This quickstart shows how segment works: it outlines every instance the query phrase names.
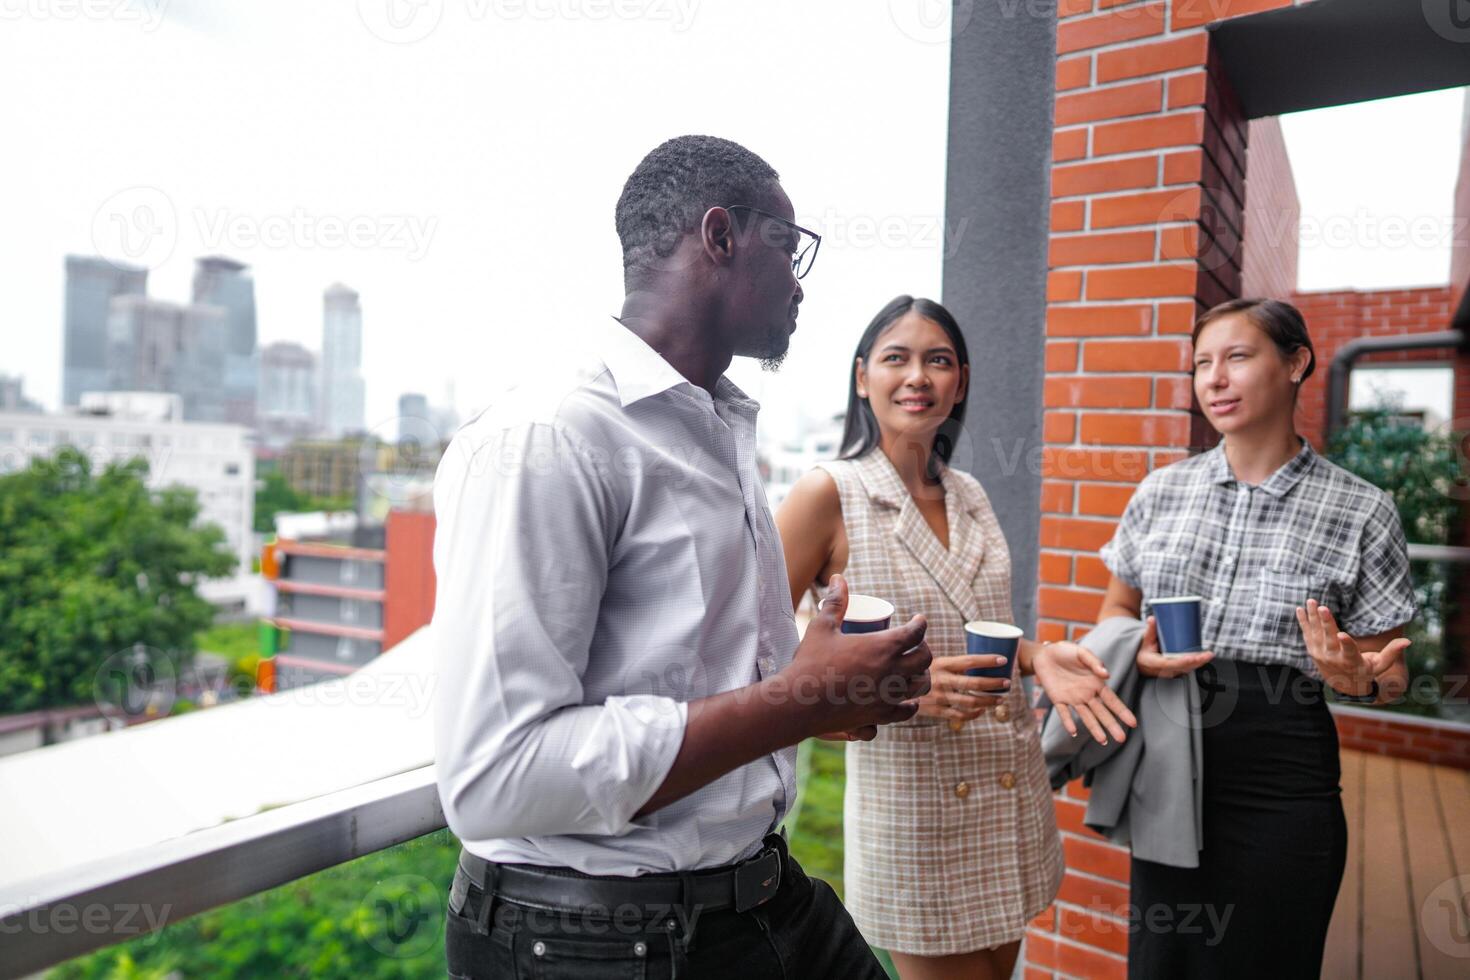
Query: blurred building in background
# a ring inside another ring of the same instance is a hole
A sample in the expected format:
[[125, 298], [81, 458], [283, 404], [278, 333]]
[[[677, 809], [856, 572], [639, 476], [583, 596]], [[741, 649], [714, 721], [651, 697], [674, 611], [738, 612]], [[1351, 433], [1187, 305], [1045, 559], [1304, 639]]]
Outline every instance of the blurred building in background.
[[357, 498], [363, 471], [375, 469], [379, 448], [376, 440], [358, 437], [333, 440], [321, 439], [296, 441], [277, 455], [277, 467], [288, 485], [297, 492], [320, 498]]
[[302, 345], [290, 342], [276, 342], [265, 347], [260, 355], [259, 390], [256, 421], [261, 447], [273, 450], [283, 449], [295, 440], [312, 438], [319, 432], [317, 401], [320, 382], [317, 356]]
[[183, 304], [129, 295], [114, 298], [108, 324], [107, 383], [96, 390], [121, 391], [146, 391], [178, 394], [182, 397], [184, 418], [190, 421], [222, 423], [226, 421], [226, 391], [223, 385], [227, 312], [221, 307]]
[[10, 375], [0, 374], [0, 412], [40, 413], [43, 409], [40, 404], [26, 397], [24, 393], [24, 377], [17, 375]]
[[62, 405], [77, 406], [84, 391], [105, 390], [108, 386], [108, 329], [111, 301], [118, 296], [142, 296], [146, 294], [148, 270], [101, 258], [70, 255], [65, 258], [65, 298], [64, 305]]
[[320, 405], [324, 432], [332, 438], [364, 431], [365, 426], [365, 384], [361, 373], [362, 355], [362, 318], [359, 294], [338, 282], [327, 288], [324, 295], [324, 307]]
[[188, 422], [182, 398], [172, 393], [124, 391], [85, 393], [80, 408], [61, 414], [37, 414], [0, 411], [0, 474], [21, 471], [35, 458], [51, 456], [64, 446], [74, 446], [91, 459], [94, 472], [111, 463], [141, 457], [149, 463], [148, 486], [181, 485], [195, 490], [200, 506], [199, 523], [214, 523], [222, 529], [238, 565], [230, 578], [201, 582], [200, 594], [218, 605], [243, 606], [250, 594], [253, 554], [254, 459], [248, 430], [241, 426]]
[[223, 374], [224, 421], [252, 427], [256, 425], [258, 371], [257, 328], [254, 282], [246, 264], [223, 256], [197, 258], [192, 287], [193, 304], [218, 307], [225, 311]]

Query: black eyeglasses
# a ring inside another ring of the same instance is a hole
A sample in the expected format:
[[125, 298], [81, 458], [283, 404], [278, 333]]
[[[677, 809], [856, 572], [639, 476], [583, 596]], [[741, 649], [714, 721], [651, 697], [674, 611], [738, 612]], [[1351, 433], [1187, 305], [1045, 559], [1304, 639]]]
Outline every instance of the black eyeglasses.
[[743, 205], [730, 205], [724, 209], [728, 211], [746, 211], [777, 223], [789, 231], [795, 233], [794, 240], [790, 239], [783, 242], [766, 241], [766, 244], [782, 245], [792, 252], [792, 270], [798, 280], [802, 279], [811, 269], [820, 246], [821, 236], [792, 222], [778, 216], [754, 207]]

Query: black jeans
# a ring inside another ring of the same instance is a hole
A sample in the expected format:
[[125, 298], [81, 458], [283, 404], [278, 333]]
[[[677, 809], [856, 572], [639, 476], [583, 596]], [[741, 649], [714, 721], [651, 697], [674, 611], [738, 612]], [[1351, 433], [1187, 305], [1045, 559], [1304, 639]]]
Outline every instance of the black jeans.
[[[498, 897], [493, 901], [486, 932], [479, 932], [477, 919], [483, 897], [472, 884], [463, 908], [450, 907], [446, 920], [446, 959], [449, 976], [459, 978], [511, 978], [518, 980], [580, 980], [584, 978], [631, 980], [663, 980], [674, 977], [707, 980], [766, 978], [841, 978], [845, 980], [886, 980], [886, 975], [829, 884], [807, 876], [785, 850], [785, 841], [773, 834], [782, 855], [782, 881], [770, 901], [746, 912], [621, 907], [607, 917], [529, 909]], [[687, 952], [678, 941], [687, 923], [694, 929]], [[463, 882], [454, 890], [463, 894]]]

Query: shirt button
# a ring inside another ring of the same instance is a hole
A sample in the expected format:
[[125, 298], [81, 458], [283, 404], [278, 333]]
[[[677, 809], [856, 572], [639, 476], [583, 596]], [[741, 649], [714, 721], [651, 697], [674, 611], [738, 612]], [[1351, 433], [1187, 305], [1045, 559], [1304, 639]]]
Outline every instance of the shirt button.
[[995, 708], [993, 712], [994, 718], [999, 722], [1004, 722], [1010, 719], [1010, 710], [1007, 704], [1002, 703]]
[[954, 788], [954, 792], [957, 797], [962, 799], [968, 796], [970, 791], [970, 787], [968, 783], [964, 781], [960, 781]]
[[644, 957], [647, 952], [647, 947], [645, 943], [640, 941], [634, 944], [634, 950], [635, 956], [640, 957]]
[[533, 954], [538, 957], [544, 956], [546, 952], [546, 947], [544, 942], [537, 941], [533, 946]]
[[958, 732], [962, 730], [964, 726], [964, 720], [960, 719], [951, 719], [948, 724], [951, 731], [954, 732]]
[[999, 778], [1000, 785], [1005, 789], [1009, 790], [1014, 788], [1015, 784], [1015, 775], [1011, 772], [1007, 771], [1002, 773]]

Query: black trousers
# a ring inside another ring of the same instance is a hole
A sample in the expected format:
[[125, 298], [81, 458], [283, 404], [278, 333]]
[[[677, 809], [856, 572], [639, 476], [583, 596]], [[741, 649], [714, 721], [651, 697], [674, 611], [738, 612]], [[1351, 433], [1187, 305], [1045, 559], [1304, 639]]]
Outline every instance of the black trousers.
[[[506, 978], [660, 980], [676, 977], [703, 980], [841, 978], [845, 980], [886, 980], [886, 975], [831, 887], [824, 881], [807, 877], [776, 834], [766, 839], [781, 850], [782, 880], [773, 898], [748, 912], [658, 909], [630, 916], [622, 908], [616, 918], [552, 912], [524, 907], [497, 897], [492, 904], [486, 933], [478, 932], [477, 919], [484, 896], [471, 884], [464, 907], [457, 910], [451, 905], [446, 920], [446, 959], [451, 978]], [[687, 952], [678, 941], [686, 924], [694, 927]]]
[[1345, 865], [1348, 832], [1341, 802], [1339, 740], [1320, 685], [1293, 668], [1222, 660], [1196, 671], [1202, 695], [1204, 849], [1197, 869], [1181, 869], [1134, 858], [1132, 862], [1129, 980], [1189, 978], [1270, 978], [1318, 980], [1325, 939]]

